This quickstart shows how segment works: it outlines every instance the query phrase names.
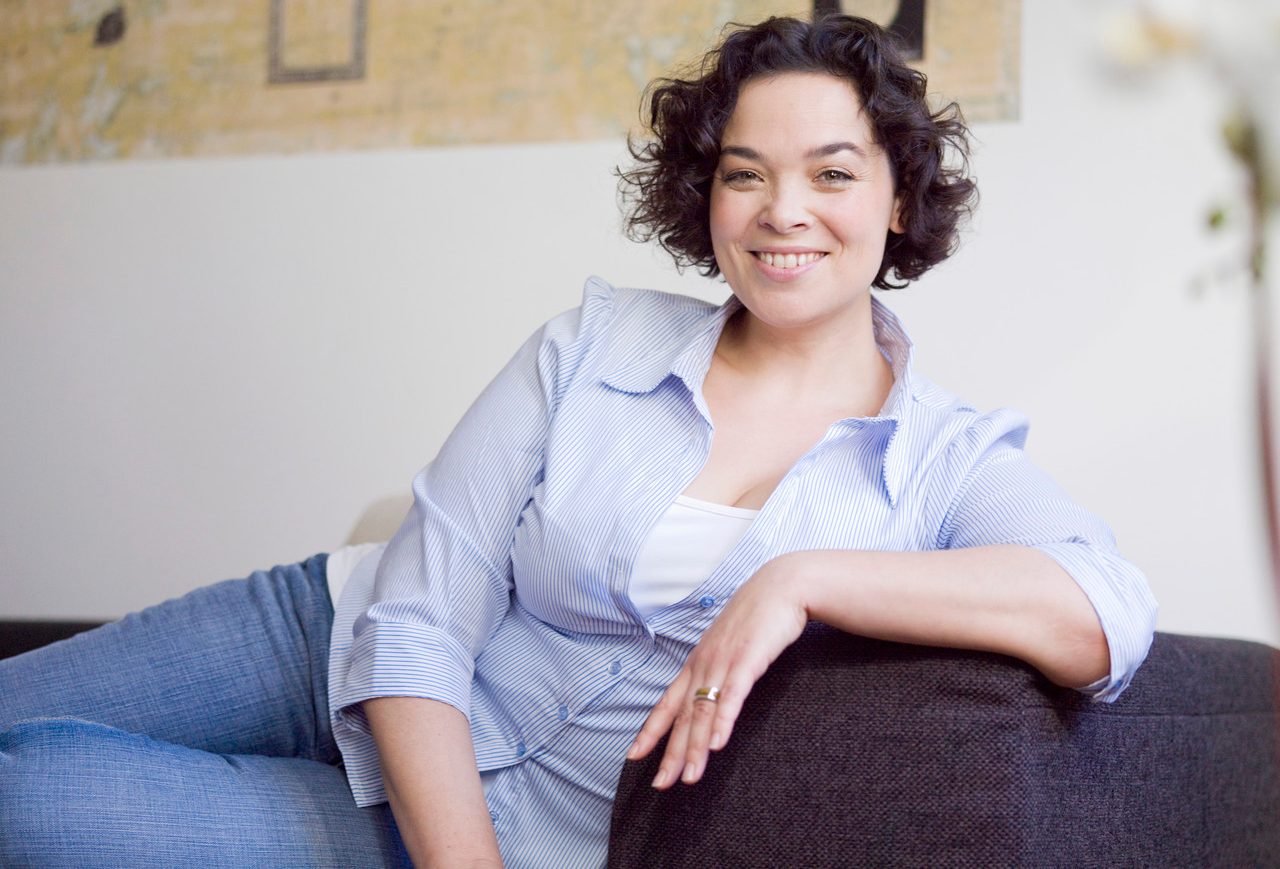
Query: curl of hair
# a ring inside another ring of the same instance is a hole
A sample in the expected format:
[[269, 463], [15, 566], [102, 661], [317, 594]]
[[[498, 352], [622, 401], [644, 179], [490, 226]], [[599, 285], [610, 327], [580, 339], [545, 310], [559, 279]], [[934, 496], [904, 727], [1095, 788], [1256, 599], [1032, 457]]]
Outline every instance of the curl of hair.
[[719, 275], [709, 229], [710, 191], [718, 163], [721, 138], [743, 84], [752, 79], [790, 72], [820, 72], [846, 79], [856, 88], [878, 144], [884, 148], [891, 166], [904, 233], [888, 233], [884, 256], [872, 287], [897, 290], [952, 254], [957, 244], [959, 226], [976, 205], [977, 189], [968, 172], [969, 136], [958, 106], [953, 102], [932, 113], [926, 99], [926, 76], [906, 65], [889, 35], [872, 21], [845, 15], [825, 15], [812, 22], [776, 16], [754, 26], [732, 25], [728, 37], [682, 77], [656, 79], [647, 89], [649, 140], [627, 140], [635, 167], [618, 171], [621, 198], [627, 209], [627, 237], [644, 242], [656, 239], [681, 268], [692, 266], [708, 277]]

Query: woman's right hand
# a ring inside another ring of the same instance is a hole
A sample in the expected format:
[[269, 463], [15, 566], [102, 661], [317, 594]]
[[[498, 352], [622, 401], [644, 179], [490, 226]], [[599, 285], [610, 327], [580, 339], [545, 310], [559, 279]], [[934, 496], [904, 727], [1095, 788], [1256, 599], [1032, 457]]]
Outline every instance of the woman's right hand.
[[[739, 713], [751, 689], [780, 653], [799, 637], [808, 619], [797, 583], [797, 563], [804, 564], [806, 552], [784, 554], [768, 562], [733, 594], [726, 606], [700, 639], [671, 685], [645, 721], [626, 757], [632, 761], [646, 756], [669, 731], [669, 739], [653, 787], [664, 791], [678, 780], [693, 785], [703, 776], [710, 753], [726, 746]], [[717, 698], [698, 699], [697, 690], [704, 687], [717, 689]]]
[[383, 697], [365, 701], [362, 706], [379, 752], [383, 780], [400, 835], [416, 868], [501, 869], [502, 862], [474, 757], [474, 751], [467, 719], [458, 709], [439, 701], [409, 697]]

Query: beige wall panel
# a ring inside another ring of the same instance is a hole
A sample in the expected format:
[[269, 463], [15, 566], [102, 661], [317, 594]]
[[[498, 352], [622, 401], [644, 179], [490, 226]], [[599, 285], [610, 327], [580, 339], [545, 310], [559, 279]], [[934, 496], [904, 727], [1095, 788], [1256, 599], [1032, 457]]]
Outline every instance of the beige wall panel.
[[[222, 0], [218, 2], [77, 0], [62, 4], [41, 0], [0, 0], [0, 163], [34, 163], [119, 158], [145, 158], [615, 138], [638, 125], [638, 95], [650, 79], [698, 56], [730, 21], [756, 21], [770, 14], [808, 14], [813, 4], [741, 0], [695, 3], [679, 0], [621, 3], [575, 0], [464, 0], [430, 3], [407, 0]], [[931, 0], [927, 3], [925, 56], [920, 64], [946, 99], [960, 99], [970, 120], [1017, 116], [1019, 4], [1014, 0]], [[899, 5], [894, 2], [845, 2], [845, 10], [889, 21]], [[276, 69], [305, 79], [271, 82], [273, 33]], [[273, 5], [279, 26], [270, 27]]]

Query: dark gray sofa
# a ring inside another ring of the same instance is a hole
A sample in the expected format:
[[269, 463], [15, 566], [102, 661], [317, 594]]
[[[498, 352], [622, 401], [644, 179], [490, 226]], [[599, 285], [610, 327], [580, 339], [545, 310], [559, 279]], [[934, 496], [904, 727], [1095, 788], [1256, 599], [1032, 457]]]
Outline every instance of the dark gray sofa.
[[658, 794], [649, 787], [660, 753], [625, 767], [614, 807], [610, 867], [1089, 866], [1280, 867], [1280, 650], [1252, 642], [1158, 634], [1147, 661], [1118, 703], [1101, 705], [1047, 682], [1028, 666], [1001, 656], [878, 642], [811, 625], [799, 642], [780, 657], [750, 696], [729, 746], [713, 758], [702, 783]]
[[72, 636], [101, 625], [103, 622], [77, 621], [33, 620], [0, 620], [0, 659], [14, 656]]

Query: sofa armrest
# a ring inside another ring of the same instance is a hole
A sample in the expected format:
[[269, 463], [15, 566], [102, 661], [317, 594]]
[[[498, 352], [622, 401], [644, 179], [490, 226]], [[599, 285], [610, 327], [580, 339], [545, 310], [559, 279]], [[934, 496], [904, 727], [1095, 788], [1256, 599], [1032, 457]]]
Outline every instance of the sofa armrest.
[[610, 867], [715, 865], [728, 866], [983, 865], [1280, 865], [1277, 692], [1280, 652], [1262, 644], [1158, 634], [1147, 663], [1118, 703], [1102, 704], [1051, 684], [1029, 666], [1003, 656], [873, 641], [812, 624], [755, 686], [728, 746], [711, 760], [701, 783], [660, 793], [649, 788], [662, 749], [623, 768], [614, 807], [609, 856]]

